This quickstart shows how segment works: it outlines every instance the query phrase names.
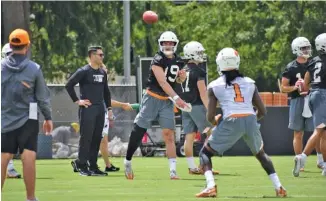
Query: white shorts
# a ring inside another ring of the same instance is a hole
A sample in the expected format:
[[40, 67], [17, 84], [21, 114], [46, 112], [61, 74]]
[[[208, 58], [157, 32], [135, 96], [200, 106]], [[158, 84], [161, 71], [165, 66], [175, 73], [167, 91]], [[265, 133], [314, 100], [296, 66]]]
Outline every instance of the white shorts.
[[102, 137], [107, 136], [109, 131], [109, 125], [108, 114], [106, 111], [104, 121], [104, 125], [102, 133]]

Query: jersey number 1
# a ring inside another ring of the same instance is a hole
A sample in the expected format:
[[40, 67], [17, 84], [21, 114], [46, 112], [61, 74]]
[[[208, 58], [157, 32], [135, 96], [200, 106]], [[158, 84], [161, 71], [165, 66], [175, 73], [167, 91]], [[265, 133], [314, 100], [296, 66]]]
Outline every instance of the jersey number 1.
[[232, 83], [234, 90], [235, 94], [234, 101], [237, 102], [244, 102], [244, 98], [241, 93], [240, 86], [238, 84], [234, 83], [233, 85]]

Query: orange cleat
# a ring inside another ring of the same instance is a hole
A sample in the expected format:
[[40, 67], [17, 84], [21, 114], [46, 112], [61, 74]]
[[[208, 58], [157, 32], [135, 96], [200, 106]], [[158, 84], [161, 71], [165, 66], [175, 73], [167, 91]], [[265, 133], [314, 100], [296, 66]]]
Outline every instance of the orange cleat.
[[194, 196], [196, 196], [196, 197], [200, 198], [215, 197], [217, 196], [217, 187], [215, 184], [215, 186], [211, 188], [207, 188], [202, 191]]
[[287, 193], [285, 189], [281, 186], [280, 189], [276, 190], [276, 196], [279, 197], [286, 197], [287, 195]]

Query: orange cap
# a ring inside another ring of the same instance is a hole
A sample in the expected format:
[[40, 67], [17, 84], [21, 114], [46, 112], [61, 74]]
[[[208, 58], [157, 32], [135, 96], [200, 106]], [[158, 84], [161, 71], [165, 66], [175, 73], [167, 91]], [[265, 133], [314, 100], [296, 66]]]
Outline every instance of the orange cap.
[[17, 46], [24, 45], [28, 45], [30, 42], [29, 36], [28, 32], [22, 29], [16, 29], [10, 34], [9, 39], [9, 43], [12, 45]]

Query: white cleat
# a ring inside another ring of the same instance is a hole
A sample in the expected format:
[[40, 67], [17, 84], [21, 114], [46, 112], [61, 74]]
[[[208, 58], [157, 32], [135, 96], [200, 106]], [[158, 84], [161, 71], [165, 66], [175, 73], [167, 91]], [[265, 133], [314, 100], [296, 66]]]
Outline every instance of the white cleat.
[[318, 162], [317, 160], [317, 168], [322, 169], [324, 168], [324, 163], [322, 162]]
[[302, 164], [302, 159], [301, 155], [296, 155], [294, 159], [294, 168], [292, 172], [294, 177], [298, 177], [300, 173], [300, 168], [302, 167], [301, 162]]
[[322, 176], [326, 176], [326, 169], [325, 164], [322, 172]]
[[170, 179], [173, 180], [179, 180], [180, 179], [177, 174], [176, 171], [170, 171]]
[[129, 180], [133, 180], [134, 178], [134, 174], [131, 166], [131, 162], [125, 162], [124, 167], [125, 165], [125, 177]]

